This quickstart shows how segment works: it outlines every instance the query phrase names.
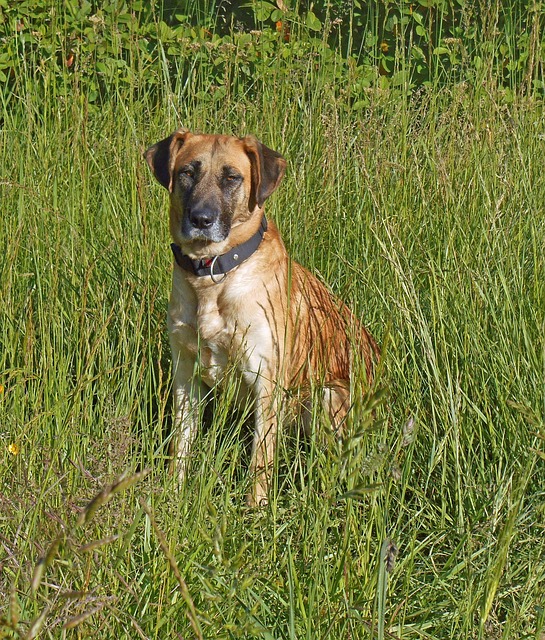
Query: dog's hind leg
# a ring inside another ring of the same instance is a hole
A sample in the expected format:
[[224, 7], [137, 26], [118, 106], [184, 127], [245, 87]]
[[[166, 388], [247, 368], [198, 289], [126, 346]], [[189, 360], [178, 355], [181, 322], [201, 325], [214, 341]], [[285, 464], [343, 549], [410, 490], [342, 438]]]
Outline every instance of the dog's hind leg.
[[332, 428], [336, 431], [342, 430], [344, 419], [350, 407], [350, 384], [348, 380], [335, 380], [326, 384], [323, 390], [323, 407], [330, 419]]
[[316, 404], [320, 405], [328, 419], [331, 427], [335, 432], [342, 431], [344, 420], [350, 408], [350, 389], [349, 382], [345, 380], [334, 380], [312, 390], [302, 394], [298, 401], [299, 405], [299, 414], [304, 432], [307, 436], [312, 432], [313, 414], [313, 409]]

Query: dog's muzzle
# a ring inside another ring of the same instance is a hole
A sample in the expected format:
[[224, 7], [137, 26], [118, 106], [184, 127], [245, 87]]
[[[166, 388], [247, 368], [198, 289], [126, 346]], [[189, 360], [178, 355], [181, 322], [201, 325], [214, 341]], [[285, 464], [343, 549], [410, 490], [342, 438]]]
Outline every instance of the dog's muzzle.
[[229, 232], [229, 228], [225, 224], [219, 211], [213, 209], [208, 207], [193, 207], [186, 209], [182, 224], [182, 235], [189, 240], [204, 240], [212, 242], [220, 242], [226, 239]]

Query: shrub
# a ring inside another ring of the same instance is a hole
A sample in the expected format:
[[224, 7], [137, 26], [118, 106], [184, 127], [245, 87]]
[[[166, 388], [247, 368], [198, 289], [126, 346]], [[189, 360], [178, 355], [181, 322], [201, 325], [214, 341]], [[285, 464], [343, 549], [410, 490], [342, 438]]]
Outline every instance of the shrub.
[[451, 81], [492, 82], [505, 90], [507, 100], [517, 91], [543, 91], [542, 9], [532, 1], [484, 4], [475, 1], [447, 0], [421, 0], [414, 4], [399, 2], [346, 2], [339, 0], [311, 4], [297, 3], [291, 10], [286, 2], [253, 1], [232, 10], [230, 5], [187, 1], [178, 8], [167, 4], [160, 9], [144, 1], [103, 3], [86, 0], [23, 0], [17, 3], [0, 0], [0, 80], [7, 95], [24, 89], [23, 83], [31, 83], [32, 92], [71, 95], [80, 91], [91, 104], [114, 95], [138, 96], [145, 92], [160, 92], [161, 86], [188, 85], [205, 100], [222, 101], [230, 91], [250, 91], [273, 74], [307, 73], [310, 58], [325, 76], [338, 83], [338, 90], [348, 93], [352, 106], [357, 108], [366, 105], [366, 88], [373, 86], [408, 92], [421, 85]]

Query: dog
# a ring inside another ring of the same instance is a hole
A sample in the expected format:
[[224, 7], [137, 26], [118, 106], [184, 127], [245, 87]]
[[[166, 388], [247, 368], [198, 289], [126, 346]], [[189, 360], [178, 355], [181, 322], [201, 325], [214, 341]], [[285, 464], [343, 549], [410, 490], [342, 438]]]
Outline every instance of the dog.
[[287, 390], [300, 389], [300, 406], [308, 410], [311, 386], [320, 385], [324, 406], [334, 428], [340, 427], [350, 406], [350, 376], [355, 348], [364, 367], [369, 387], [380, 352], [374, 339], [343, 303], [306, 269], [289, 258], [276, 225], [264, 216], [264, 202], [278, 187], [286, 170], [286, 159], [252, 136], [238, 137], [193, 133], [183, 128], [150, 147], [144, 154], [151, 171], [170, 196], [170, 230], [174, 257], [173, 280], [167, 320], [173, 360], [173, 395], [179, 476], [182, 481], [191, 447], [198, 430], [198, 403], [235, 365], [240, 378], [239, 403], [252, 402], [255, 419], [250, 471], [253, 482], [246, 501], [251, 507], [267, 503], [280, 414]]

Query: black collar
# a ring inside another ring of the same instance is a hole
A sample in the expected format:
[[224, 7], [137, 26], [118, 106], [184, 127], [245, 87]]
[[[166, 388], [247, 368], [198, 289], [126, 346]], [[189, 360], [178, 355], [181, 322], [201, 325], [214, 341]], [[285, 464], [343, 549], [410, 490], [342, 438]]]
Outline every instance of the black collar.
[[176, 244], [171, 244], [171, 248], [173, 252], [176, 263], [183, 269], [199, 277], [206, 276], [210, 276], [214, 282], [221, 282], [221, 280], [216, 280], [216, 276], [223, 276], [250, 257], [257, 249], [260, 245], [267, 227], [267, 221], [264, 214], [260, 226], [256, 233], [248, 240], [232, 249], [224, 254], [196, 260], [182, 253], [181, 247]]

